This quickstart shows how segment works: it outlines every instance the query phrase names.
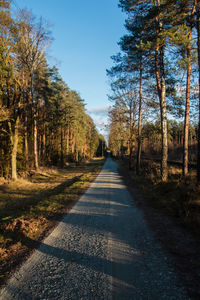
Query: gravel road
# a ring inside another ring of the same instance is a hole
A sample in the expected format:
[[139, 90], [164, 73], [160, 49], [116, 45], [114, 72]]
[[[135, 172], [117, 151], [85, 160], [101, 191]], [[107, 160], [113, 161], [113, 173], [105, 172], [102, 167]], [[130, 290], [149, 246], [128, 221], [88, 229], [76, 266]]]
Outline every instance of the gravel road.
[[116, 299], [125, 300], [150, 299], [154, 300], [159, 299], [181, 300], [190, 299], [174, 271], [170, 258], [162, 247], [156, 240], [153, 233], [148, 227], [141, 211], [135, 206], [134, 202], [119, 176], [116, 163], [108, 158], [100, 174], [70, 212], [62, 220], [50, 235], [43, 241], [41, 245], [13, 276], [1, 291], [0, 296], [1, 300], [11, 299], [15, 300], [48, 299], [99, 300]]

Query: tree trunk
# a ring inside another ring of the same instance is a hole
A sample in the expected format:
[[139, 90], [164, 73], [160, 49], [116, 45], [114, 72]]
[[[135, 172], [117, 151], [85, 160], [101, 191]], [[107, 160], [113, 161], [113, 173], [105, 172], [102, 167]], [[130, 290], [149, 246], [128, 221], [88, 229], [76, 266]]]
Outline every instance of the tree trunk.
[[46, 146], [46, 129], [44, 124], [43, 126], [42, 141], [42, 156], [44, 162], [45, 160]]
[[189, 122], [190, 102], [190, 95], [191, 75], [191, 34], [191, 29], [189, 29], [188, 41], [187, 52], [187, 72], [186, 91], [186, 95], [185, 110], [184, 129], [183, 156], [183, 176], [186, 176], [188, 173], [188, 149], [189, 129]]
[[138, 146], [137, 157], [137, 161], [136, 172], [138, 176], [140, 173], [141, 157], [141, 147], [142, 143], [141, 138], [141, 124], [142, 108], [142, 58], [140, 58], [140, 84], [139, 101], [139, 110], [138, 127]]
[[157, 86], [158, 97], [161, 103], [161, 83], [160, 79], [159, 64], [159, 47], [157, 44], [155, 51], [155, 71]]
[[39, 166], [38, 161], [38, 150], [37, 135], [38, 137], [37, 130], [37, 124], [36, 113], [34, 113], [34, 126], [33, 130], [34, 146], [34, 165], [36, 170], [37, 170]]
[[79, 161], [79, 152], [76, 148], [75, 153], [75, 162], [78, 163]]
[[84, 158], [86, 158], [87, 154], [87, 141], [85, 139], [84, 150]]
[[24, 122], [25, 120], [24, 125], [25, 125], [24, 138], [24, 149], [25, 163], [25, 167], [28, 168], [28, 155], [29, 157], [28, 152], [28, 122], [27, 113], [25, 110], [25, 115]]
[[41, 164], [42, 161], [42, 136], [40, 132], [38, 135], [38, 162], [39, 160]]
[[168, 149], [167, 130], [167, 111], [166, 106], [165, 83], [164, 76], [161, 81], [162, 85], [162, 94], [161, 111], [162, 111], [161, 115], [161, 119], [162, 137], [162, 154], [161, 171], [162, 181], [165, 182], [167, 181], [168, 175], [168, 168], [167, 164], [168, 156]]
[[11, 172], [12, 172], [11, 176], [12, 180], [16, 180], [17, 178], [17, 156], [18, 138], [18, 132], [19, 120], [19, 116], [18, 116], [13, 125], [13, 127], [9, 121], [10, 135], [12, 149], [11, 156]]
[[165, 77], [164, 68], [164, 47], [161, 47], [160, 51], [161, 59], [160, 58], [161, 64], [161, 90], [161, 101], [160, 105], [161, 115], [161, 120], [162, 140], [162, 152], [161, 171], [162, 181], [165, 182], [167, 181], [168, 177], [168, 168], [167, 164], [168, 156], [168, 148], [167, 129], [167, 114], [166, 95]]
[[[164, 48], [162, 47], [159, 49], [159, 46], [156, 47], [155, 56], [155, 70], [157, 83], [157, 87], [158, 95], [160, 103], [160, 108], [161, 128], [162, 146], [161, 167], [161, 177], [163, 182], [166, 182], [168, 178], [168, 169], [167, 165], [168, 153], [167, 129], [167, 119], [166, 98], [166, 88], [165, 83], [164, 62]], [[160, 65], [159, 62], [159, 51], [160, 49]]]
[[31, 99], [32, 103], [33, 119], [33, 143], [34, 161], [34, 166], [36, 170], [37, 170], [39, 166], [38, 163], [38, 147], [37, 138], [38, 134], [37, 129], [37, 109], [33, 93], [33, 74], [31, 74]]
[[130, 140], [130, 145], [129, 160], [129, 169], [132, 170], [133, 168], [133, 148], [132, 143]]
[[129, 162], [129, 168], [130, 170], [133, 169], [133, 138], [134, 124], [132, 116], [132, 101], [131, 99], [129, 106], [129, 120], [130, 126], [129, 131], [130, 137], [129, 141], [130, 145]]
[[[155, 70], [157, 83], [157, 87], [158, 95], [160, 103], [160, 111], [161, 127], [162, 147], [161, 168], [161, 178], [163, 182], [166, 182], [168, 178], [168, 169], [167, 165], [168, 153], [167, 129], [167, 125], [166, 92], [165, 79], [164, 58], [164, 41], [162, 41], [163, 45], [161, 47], [159, 40], [158, 40], [160, 32], [161, 32], [163, 27], [160, 18], [160, 16], [156, 16], [155, 21], [157, 37], [156, 47], [155, 52]], [[158, 0], [156, 5], [159, 7], [161, 6], [160, 0]]]
[[200, 22], [199, 17], [200, 19], [199, 6], [199, 2], [198, 0], [197, 7], [197, 43], [198, 61], [198, 83], [199, 101], [199, 109], [198, 130], [198, 142], [197, 159], [197, 181], [199, 185], [200, 183], [200, 31]]
[[61, 166], [63, 169], [64, 165], [64, 160], [63, 145], [63, 127], [61, 126], [60, 134], [61, 136]]
[[69, 151], [69, 126], [67, 126], [66, 139], [66, 153], [68, 159]]
[[71, 138], [71, 148], [72, 156], [74, 156], [75, 150], [75, 140], [73, 135]]

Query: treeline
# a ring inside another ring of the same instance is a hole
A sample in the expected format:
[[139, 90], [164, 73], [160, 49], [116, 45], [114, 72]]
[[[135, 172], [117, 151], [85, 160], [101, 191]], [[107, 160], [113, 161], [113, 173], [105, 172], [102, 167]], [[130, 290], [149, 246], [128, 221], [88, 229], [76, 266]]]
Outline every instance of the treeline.
[[133, 154], [137, 156], [137, 173], [140, 173], [142, 151], [159, 154], [161, 159], [161, 181], [168, 181], [168, 168], [167, 161], [172, 152], [178, 153], [183, 162], [183, 177], [187, 176], [188, 170], [189, 158], [197, 162], [197, 179], [200, 183], [200, 125], [199, 118], [200, 92], [200, 49], [199, 26], [199, 1], [170, 0], [140, 1], [120, 0], [120, 6], [127, 15], [125, 23], [127, 34], [122, 37], [119, 43], [122, 52], [112, 57], [115, 65], [107, 72], [111, 82], [112, 93], [109, 98], [115, 102], [110, 112], [110, 130], [109, 143], [111, 150], [115, 153], [124, 151], [129, 154], [129, 167], [133, 168]]
[[37, 22], [29, 12], [22, 10], [14, 19], [11, 15], [10, 1], [6, 0], [1, 0], [0, 3], [0, 175], [9, 178], [16, 179], [19, 171], [24, 171], [33, 168], [37, 169], [41, 165], [59, 165], [63, 167], [67, 161], [71, 161], [78, 162], [83, 159], [90, 158], [97, 154], [101, 155], [100, 143], [105, 149], [105, 140], [102, 141], [103, 137], [99, 135], [91, 118], [86, 112], [84, 102], [76, 91], [70, 89], [60, 76], [56, 67], [49, 67], [47, 61], [46, 54], [46, 50], [50, 42], [50, 35], [42, 21]]
[[[142, 146], [142, 152], [141, 154], [143, 158], [154, 159], [159, 159], [161, 156], [161, 129], [159, 121], [151, 122], [146, 121], [142, 124], [141, 128]], [[168, 131], [168, 161], [181, 162], [183, 158], [182, 147], [183, 143], [184, 131], [184, 123], [170, 120], [167, 127]], [[115, 157], [123, 158], [125, 155], [130, 154], [129, 143], [129, 132], [128, 128], [124, 126], [123, 135], [122, 131], [118, 130], [116, 126], [116, 122], [110, 124], [110, 142], [109, 146], [112, 152]], [[190, 123], [189, 132], [189, 137], [188, 141], [189, 151], [189, 163], [196, 163], [197, 151], [197, 127], [191, 124]], [[133, 161], [136, 160], [137, 150], [137, 135], [135, 134], [133, 138]]]

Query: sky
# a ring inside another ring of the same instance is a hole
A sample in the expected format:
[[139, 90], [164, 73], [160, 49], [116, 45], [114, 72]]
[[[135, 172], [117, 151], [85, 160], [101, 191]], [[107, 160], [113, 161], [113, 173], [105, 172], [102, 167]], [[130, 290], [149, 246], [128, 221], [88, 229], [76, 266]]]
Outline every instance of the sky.
[[50, 65], [56, 64], [63, 79], [68, 85], [70, 89], [76, 90], [85, 101], [87, 110], [95, 122], [98, 130], [103, 133], [105, 132], [104, 124], [107, 124], [107, 115], [108, 107], [112, 105], [107, 96], [110, 92], [109, 87], [109, 80], [106, 75], [106, 70], [112, 66], [111, 56], [118, 53], [120, 49], [117, 43], [125, 33], [124, 23], [125, 15], [118, 6], [118, 0], [33, 0], [13, 0], [13, 7], [17, 9], [25, 8], [30, 11], [38, 18], [42, 17], [47, 22], [50, 29], [53, 40], [48, 51], [47, 57]]

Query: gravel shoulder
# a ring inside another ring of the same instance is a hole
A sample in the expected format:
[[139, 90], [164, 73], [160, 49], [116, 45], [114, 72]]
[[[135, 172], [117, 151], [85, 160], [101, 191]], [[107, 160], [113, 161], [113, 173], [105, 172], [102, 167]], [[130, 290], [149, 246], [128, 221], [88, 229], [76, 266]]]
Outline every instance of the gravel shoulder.
[[67, 215], [63, 219], [50, 235], [42, 242], [40, 246], [15, 274], [1, 291], [0, 296], [2, 300], [11, 299], [15, 300], [32, 299], [72, 299], [76, 300], [121, 299], [125, 300], [138, 299], [182, 299], [191, 299], [177, 273], [172, 259], [146, 221], [143, 213], [129, 193], [117, 171], [117, 164], [108, 158], [102, 171], [86, 192]]

